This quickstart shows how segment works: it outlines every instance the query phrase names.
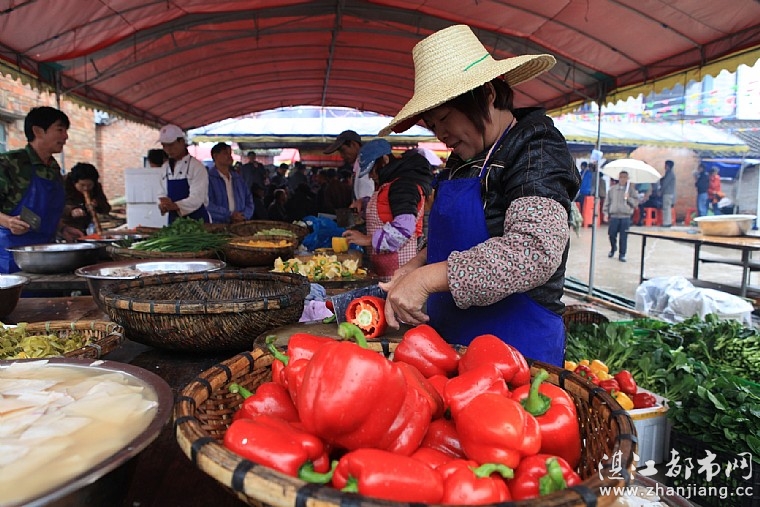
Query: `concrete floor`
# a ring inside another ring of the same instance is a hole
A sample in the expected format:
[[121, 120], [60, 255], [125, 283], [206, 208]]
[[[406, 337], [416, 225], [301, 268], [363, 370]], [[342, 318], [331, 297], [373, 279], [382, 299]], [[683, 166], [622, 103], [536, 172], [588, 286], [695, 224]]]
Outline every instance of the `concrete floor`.
[[[591, 273], [592, 228], [582, 228], [579, 235], [571, 232], [569, 256], [566, 275], [587, 284], [593, 283], [594, 288], [615, 294], [635, 302], [635, 292], [640, 283], [639, 278], [641, 263], [641, 236], [628, 234], [627, 263], [620, 262], [617, 255], [609, 259], [610, 243], [606, 224], [596, 228], [595, 240], [594, 269]], [[682, 276], [688, 279], [692, 278], [694, 246], [688, 244], [667, 240], [648, 238], [645, 254], [645, 279], [664, 276]], [[741, 267], [714, 263], [700, 263], [699, 272], [699, 280], [739, 286], [742, 273]], [[710, 247], [702, 247], [703, 252], [739, 259], [740, 255], [739, 251]], [[760, 286], [760, 273], [751, 273], [750, 278], [750, 286]], [[670, 230], [688, 231], [697, 229], [688, 227], [674, 227]]]

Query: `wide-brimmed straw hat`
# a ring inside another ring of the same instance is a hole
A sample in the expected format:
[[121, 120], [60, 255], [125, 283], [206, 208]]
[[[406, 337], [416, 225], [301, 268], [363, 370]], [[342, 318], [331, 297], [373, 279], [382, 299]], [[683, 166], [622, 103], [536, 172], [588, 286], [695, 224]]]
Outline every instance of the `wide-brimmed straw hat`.
[[420, 114], [444, 103], [468, 91], [476, 88], [500, 76], [504, 76], [507, 83], [512, 87], [529, 80], [552, 68], [556, 62], [553, 56], [544, 54], [538, 55], [524, 55], [501, 60], [494, 59], [468, 26], [464, 25], [455, 25], [439, 31], [420, 41], [413, 49], [413, 57], [415, 72], [414, 94], [389, 125], [379, 132], [378, 136], [385, 136], [392, 132], [402, 132], [412, 127], [419, 119]]

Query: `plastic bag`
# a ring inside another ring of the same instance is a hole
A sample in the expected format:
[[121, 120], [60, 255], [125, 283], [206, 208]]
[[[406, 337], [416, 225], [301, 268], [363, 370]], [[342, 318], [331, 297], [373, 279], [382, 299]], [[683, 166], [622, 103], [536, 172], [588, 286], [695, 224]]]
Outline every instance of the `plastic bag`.
[[683, 277], [658, 277], [646, 281], [639, 285], [636, 291], [636, 310], [672, 323], [681, 322], [696, 314], [703, 318], [708, 314], [716, 314], [719, 318], [737, 320], [748, 326], [752, 326], [752, 317], [753, 305], [740, 297], [717, 290], [705, 288], [697, 288]]
[[328, 218], [320, 217], [310, 216], [303, 217], [303, 221], [308, 225], [312, 232], [305, 237], [302, 243], [310, 252], [318, 248], [332, 248], [332, 237], [341, 236], [345, 229], [337, 226], [336, 222]]

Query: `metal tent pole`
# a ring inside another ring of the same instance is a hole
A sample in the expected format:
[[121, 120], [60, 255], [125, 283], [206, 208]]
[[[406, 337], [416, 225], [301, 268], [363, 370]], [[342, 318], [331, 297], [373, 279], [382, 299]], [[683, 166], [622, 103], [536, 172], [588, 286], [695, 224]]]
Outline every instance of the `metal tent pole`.
[[[596, 246], [596, 240], [598, 216], [597, 205], [599, 198], [599, 186], [601, 178], [601, 159], [597, 165], [594, 177], [594, 194], [592, 218], [592, 233], [590, 253], [589, 275], [588, 292], [589, 296], [593, 295], [594, 285], [595, 252]], [[596, 150], [601, 151], [601, 126], [602, 104], [602, 100], [598, 100], [598, 120], [596, 146]]]

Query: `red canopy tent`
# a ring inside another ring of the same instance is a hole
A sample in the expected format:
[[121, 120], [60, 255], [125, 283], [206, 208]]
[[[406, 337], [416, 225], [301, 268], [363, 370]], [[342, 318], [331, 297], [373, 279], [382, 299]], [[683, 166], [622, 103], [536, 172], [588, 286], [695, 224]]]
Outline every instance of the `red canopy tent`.
[[469, 24], [497, 59], [528, 53], [552, 53], [559, 63], [549, 72], [517, 88], [516, 105], [541, 105], [553, 111], [575, 103], [640, 93], [673, 84], [703, 77], [723, 67], [733, 71], [739, 63], [754, 63], [760, 53], [760, 4], [755, 0], [732, 0], [730, 4], [700, 0], [560, 0], [545, 2], [530, 0], [430, 1], [422, 0], [264, 0], [255, 2], [236, 0], [129, 0], [109, 1], [77, 0], [0, 0], [0, 71], [51, 83], [59, 93], [85, 98], [99, 107], [154, 124], [174, 122], [186, 129], [257, 111], [295, 105], [346, 106], [393, 116], [413, 93], [412, 47], [420, 40], [438, 29], [457, 23]]

